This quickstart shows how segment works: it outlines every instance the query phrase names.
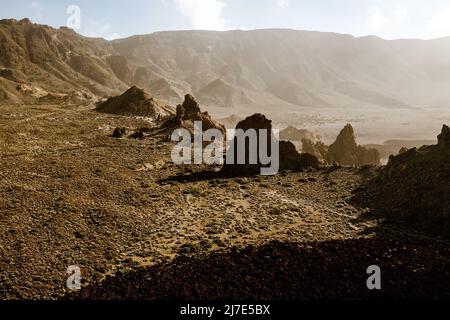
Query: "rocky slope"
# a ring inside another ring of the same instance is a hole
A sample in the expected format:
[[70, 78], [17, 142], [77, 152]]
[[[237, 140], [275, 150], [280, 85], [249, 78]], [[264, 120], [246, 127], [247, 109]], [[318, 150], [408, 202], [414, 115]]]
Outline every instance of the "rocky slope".
[[19, 102], [27, 97], [15, 90], [16, 84], [27, 84], [54, 93], [67, 93], [76, 89], [99, 96], [119, 94], [132, 85], [137, 85], [147, 90], [166, 103], [177, 104], [188, 91], [198, 98], [200, 103], [213, 107], [230, 108], [267, 108], [281, 110], [301, 106], [324, 107], [374, 107], [403, 108], [411, 106], [430, 107], [449, 107], [450, 95], [446, 85], [450, 79], [449, 67], [450, 63], [450, 39], [441, 39], [428, 41], [412, 40], [387, 41], [373, 37], [356, 38], [337, 34], [288, 30], [267, 30], [216, 32], [196, 31], [162, 32], [112, 41], [85, 38], [66, 28], [55, 29], [48, 26], [36, 25], [27, 20], [0, 20], [0, 98]]
[[109, 98], [109, 99], [99, 104], [96, 108], [97, 111], [105, 113], [128, 116], [137, 116], [153, 118], [154, 120], [172, 115], [175, 111], [170, 107], [162, 104], [155, 100], [155, 99], [142, 89], [135, 86], [133, 86], [121, 95]]
[[414, 40], [388, 41], [373, 37], [356, 38], [337, 34], [288, 30], [257, 30], [220, 32], [195, 31], [163, 32], [113, 41], [112, 45], [117, 52], [126, 58], [129, 64], [139, 69], [139, 84], [144, 85], [151, 80], [163, 78], [175, 84], [171, 88], [182, 93], [192, 92], [199, 97], [213, 85], [221, 89], [213, 91], [218, 106], [231, 106], [227, 101], [233, 101], [234, 106], [271, 106], [281, 108], [285, 106], [312, 106], [316, 107], [335, 106], [369, 107], [382, 106], [390, 107], [427, 106], [441, 107], [448, 106], [449, 96], [446, 84], [450, 77], [447, 71], [450, 64], [450, 39], [426, 41]]
[[[32, 91], [42, 90], [43, 95], [79, 92], [92, 95], [106, 96], [126, 89], [127, 85], [116, 77], [106, 58], [113, 51], [106, 40], [85, 38], [66, 28], [55, 29], [48, 26], [32, 24], [27, 18], [21, 21], [11, 20], [0, 20], [0, 84], [3, 97], [12, 102], [36, 102], [36, 96]], [[31, 88], [30, 92], [18, 90], [18, 85], [25, 85]]]
[[365, 148], [378, 150], [382, 159], [388, 159], [392, 155], [398, 155], [400, 150], [405, 148], [408, 149], [415, 148], [419, 148], [425, 145], [431, 145], [436, 143], [436, 140], [389, 140], [381, 144], [374, 144], [364, 145]]
[[356, 197], [359, 203], [372, 207], [375, 212], [391, 221], [399, 221], [405, 224], [428, 232], [435, 235], [439, 235], [448, 238], [450, 238], [450, 127], [444, 126], [441, 133], [438, 137], [438, 145], [424, 146], [418, 149], [414, 148], [395, 156], [391, 156], [388, 163], [375, 178], [369, 181], [365, 187]]
[[[379, 239], [360, 239], [358, 240], [336, 241], [302, 244], [276, 241], [260, 246], [234, 247], [225, 251], [197, 257], [185, 254], [171, 262], [109, 277], [104, 282], [92, 284], [77, 295], [67, 295], [69, 299], [90, 299], [112, 300], [122, 299], [229, 300], [287, 300], [350, 299], [354, 300], [381, 299], [449, 299], [450, 290], [446, 284], [450, 279], [450, 252], [448, 248], [437, 246], [432, 249], [426, 245], [399, 241]], [[366, 283], [367, 277], [363, 266], [370, 266], [374, 261], [383, 266], [383, 280], [382, 291], [367, 291]]]
[[284, 298], [374, 297], [365, 288], [366, 270], [369, 264], [382, 263], [384, 290], [375, 297], [448, 298], [448, 244], [414, 231], [405, 224], [379, 226], [379, 218], [367, 216], [368, 210], [351, 203], [352, 192], [367, 180], [367, 170], [356, 168], [335, 168], [294, 172], [287, 171], [271, 177], [224, 177], [215, 166], [175, 166], [171, 160], [172, 143], [164, 141], [158, 129], [150, 127], [145, 139], [117, 138], [111, 137], [115, 127], [140, 128], [150, 125], [142, 119], [99, 113], [87, 106], [0, 106], [0, 213], [0, 299], [57, 299], [66, 296], [67, 267], [76, 265], [81, 268], [83, 286], [87, 287], [79, 297], [94, 298], [188, 297], [194, 299], [203, 297], [272, 298], [277, 292]]

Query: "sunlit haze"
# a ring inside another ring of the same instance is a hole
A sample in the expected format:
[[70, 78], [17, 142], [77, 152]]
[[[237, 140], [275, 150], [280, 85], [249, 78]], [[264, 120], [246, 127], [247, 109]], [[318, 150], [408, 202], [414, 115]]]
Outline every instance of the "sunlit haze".
[[3, 2], [0, 18], [29, 18], [33, 21], [57, 27], [65, 25], [68, 17], [66, 10], [71, 5], [77, 5], [81, 8], [82, 23], [78, 32], [84, 35], [111, 39], [166, 30], [195, 29], [218, 30], [243, 29], [282, 28], [336, 32], [357, 36], [374, 35], [387, 39], [410, 38], [426, 39], [450, 36], [450, 3], [444, 0], [432, 0], [423, 5], [423, 1], [415, 0], [326, 0], [321, 1], [307, 0], [251, 0], [247, 1], [237, 0], [158, 0], [150, 1], [140, 0], [118, 1], [89, 1], [85, 0], [73, 1], [65, 0]]

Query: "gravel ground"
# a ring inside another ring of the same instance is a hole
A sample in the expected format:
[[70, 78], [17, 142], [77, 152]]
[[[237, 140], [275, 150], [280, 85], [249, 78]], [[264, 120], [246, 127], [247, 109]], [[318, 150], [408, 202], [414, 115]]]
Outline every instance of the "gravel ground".
[[[171, 143], [162, 143], [160, 137], [149, 137], [143, 140], [110, 138], [115, 127], [139, 128], [148, 125], [144, 120], [100, 114], [88, 108], [80, 107], [61, 108], [54, 106], [7, 106], [0, 109], [0, 299], [58, 299], [64, 297], [68, 266], [76, 265], [81, 267], [84, 286], [101, 287], [98, 282], [109, 275], [134, 274], [173, 263], [174, 259], [193, 261], [199, 256], [226, 257], [229, 249], [251, 246], [252, 250], [261, 250], [274, 241], [286, 242], [295, 246], [306, 243], [318, 248], [326, 241], [339, 244], [336, 253], [330, 253], [329, 259], [340, 259], [342, 249], [354, 244], [366, 253], [368, 249], [365, 243], [373, 238], [425, 239], [419, 234], [414, 234], [399, 227], [377, 229], [378, 221], [366, 217], [369, 209], [354, 207], [350, 202], [352, 192], [371, 173], [360, 169], [347, 168], [296, 173], [285, 172], [273, 177], [225, 178], [214, 172], [214, 168], [173, 165], [170, 160]], [[435, 265], [432, 256], [424, 255], [438, 271], [447, 261], [449, 251], [442, 251]], [[289, 296], [284, 290], [283, 297], [302, 297], [301, 292]], [[436, 240], [425, 238], [431, 249]], [[302, 263], [289, 258], [286, 263]], [[169, 289], [162, 297], [171, 296]], [[379, 247], [388, 249], [388, 242]], [[198, 293], [199, 298], [210, 291]], [[426, 253], [426, 244], [421, 250]]]
[[[142, 269], [108, 278], [100, 284], [85, 288], [81, 293], [67, 298], [86, 299], [116, 299], [223, 300], [266, 300], [370, 299], [450, 299], [450, 289], [448, 285], [450, 279], [450, 248], [437, 246], [432, 248], [427, 244], [423, 244], [373, 238], [371, 239], [337, 240], [304, 244], [279, 242], [271, 242], [262, 246], [248, 246], [244, 248], [235, 248], [201, 257], [180, 256], [170, 263]], [[367, 290], [367, 268], [375, 264], [381, 268], [382, 290]]]

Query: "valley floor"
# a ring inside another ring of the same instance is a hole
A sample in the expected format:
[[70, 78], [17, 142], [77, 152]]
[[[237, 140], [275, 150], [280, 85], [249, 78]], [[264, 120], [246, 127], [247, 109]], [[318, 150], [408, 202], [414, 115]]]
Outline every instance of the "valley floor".
[[444, 108], [402, 109], [374, 107], [347, 108], [343, 107], [323, 108], [300, 107], [296, 106], [291, 109], [281, 108], [274, 106], [269, 106], [260, 110], [249, 110], [245, 108], [230, 109], [222, 108], [206, 108], [217, 120], [234, 114], [244, 118], [257, 112], [264, 113], [268, 118], [273, 120], [273, 127], [281, 130], [289, 126], [306, 129], [320, 136], [322, 141], [328, 144], [333, 143], [342, 128], [349, 123], [355, 128], [358, 144], [381, 144], [390, 139], [409, 140], [429, 140], [436, 143], [436, 132], [445, 124], [450, 122], [450, 110]]
[[[67, 267], [74, 265], [81, 267], [83, 284], [95, 283], [111, 274], [135, 274], [152, 267], [167, 266], [184, 259], [194, 262], [197, 256], [224, 255], [231, 248], [257, 248], [244, 250], [263, 250], [275, 243], [307, 244], [331, 254], [323, 259], [339, 261], [344, 246], [319, 248], [324, 243], [349, 244], [364, 256], [376, 239], [397, 239], [401, 241], [420, 241], [421, 247], [408, 247], [418, 262], [423, 252], [425, 258], [436, 257], [438, 264], [431, 263], [427, 275], [437, 270], [447, 270], [443, 277], [448, 277], [450, 254], [437, 241], [395, 227], [379, 229], [378, 220], [366, 218], [368, 209], [355, 208], [351, 203], [352, 191], [371, 174], [366, 170], [347, 168], [296, 173], [286, 172], [274, 177], [223, 178], [211, 168], [173, 165], [170, 159], [171, 143], [162, 143], [159, 137], [149, 137], [143, 140], [110, 138], [115, 127], [122, 126], [136, 128], [148, 125], [144, 120], [100, 114], [86, 107], [30, 106], [10, 106], [0, 108], [0, 299], [62, 298], [66, 293]], [[379, 240], [383, 243], [375, 255], [382, 257], [390, 241]], [[96, 296], [96, 290], [88, 290], [84, 297], [111, 297], [104, 292]], [[347, 255], [344, 260], [349, 264], [351, 257]], [[155, 298], [150, 292], [145, 298]], [[412, 255], [403, 253], [401, 259]], [[361, 270], [365, 278], [365, 265]]]

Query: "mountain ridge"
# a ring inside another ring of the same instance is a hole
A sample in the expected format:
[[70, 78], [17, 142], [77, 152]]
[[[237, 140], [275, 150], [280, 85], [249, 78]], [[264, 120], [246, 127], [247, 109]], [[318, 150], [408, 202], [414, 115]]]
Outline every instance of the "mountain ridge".
[[213, 31], [163, 31], [109, 41], [102, 39], [84, 37], [65, 27], [57, 29], [43, 25], [34, 24], [28, 19], [20, 20], [6, 19], [0, 21], [0, 99], [19, 102], [28, 100], [13, 89], [18, 84], [32, 85], [52, 93], [67, 93], [78, 90], [102, 97], [116, 95], [135, 85], [143, 88], [165, 103], [177, 105], [188, 92], [198, 97], [199, 102], [209, 107], [238, 109], [243, 108], [256, 109], [262, 107], [279, 110], [307, 107], [406, 108], [449, 107], [450, 96], [446, 83], [450, 82], [450, 37], [431, 40], [386, 40], [373, 36], [357, 37], [335, 33], [286, 29], [233, 30], [221, 32]]

